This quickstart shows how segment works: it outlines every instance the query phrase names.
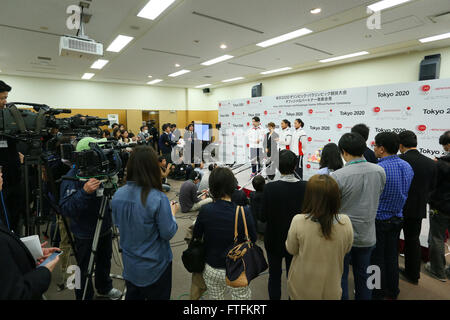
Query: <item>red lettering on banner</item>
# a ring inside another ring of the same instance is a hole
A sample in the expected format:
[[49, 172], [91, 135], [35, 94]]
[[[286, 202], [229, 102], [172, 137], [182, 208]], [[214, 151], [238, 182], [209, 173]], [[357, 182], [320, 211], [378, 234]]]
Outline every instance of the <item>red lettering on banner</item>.
[[313, 109], [309, 109], [308, 111], [310, 115], [311, 114], [313, 113]]
[[308, 164], [305, 166], [309, 169], [312, 167], [310, 166], [312, 165]]
[[310, 137], [308, 137], [308, 141], [311, 142], [312, 140], [312, 138]]
[[267, 115], [269, 113], [266, 111], [264, 111], [264, 115]]
[[337, 124], [337, 127], [338, 129], [342, 129], [343, 125], [341, 124]]
[[331, 110], [330, 108], [330, 112], [333, 112], [332, 108]]
[[381, 108], [379, 107], [374, 107], [373, 111], [377, 113], [380, 112]]
[[250, 104], [250, 102], [251, 101], [247, 100], [247, 104]]
[[408, 105], [407, 110], [411, 110], [411, 107], [409, 106]]

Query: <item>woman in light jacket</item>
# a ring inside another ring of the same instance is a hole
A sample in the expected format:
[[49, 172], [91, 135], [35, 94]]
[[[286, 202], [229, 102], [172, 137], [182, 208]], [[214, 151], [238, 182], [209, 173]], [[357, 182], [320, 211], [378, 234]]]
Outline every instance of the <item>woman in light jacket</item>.
[[353, 239], [353, 231], [351, 222], [348, 216], [343, 214], [338, 214], [340, 207], [340, 196], [338, 184], [333, 178], [327, 175], [314, 175], [307, 183], [302, 213], [295, 216], [291, 223], [286, 242], [286, 250], [294, 256], [290, 268], [288, 278], [288, 292], [291, 299], [298, 300], [340, 300], [342, 295], [341, 280], [345, 255], [351, 250]]

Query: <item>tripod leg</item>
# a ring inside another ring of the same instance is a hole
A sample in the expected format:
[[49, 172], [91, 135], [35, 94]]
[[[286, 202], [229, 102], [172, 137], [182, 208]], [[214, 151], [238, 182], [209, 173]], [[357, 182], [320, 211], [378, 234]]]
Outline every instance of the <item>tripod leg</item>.
[[88, 270], [82, 300], [86, 299], [87, 292], [89, 284], [92, 282], [92, 277], [93, 271], [96, 252], [99, 238], [103, 222], [104, 215], [106, 210], [108, 201], [107, 197], [104, 196], [102, 199], [99, 216], [98, 219], [92, 245], [92, 249], [88, 266]]

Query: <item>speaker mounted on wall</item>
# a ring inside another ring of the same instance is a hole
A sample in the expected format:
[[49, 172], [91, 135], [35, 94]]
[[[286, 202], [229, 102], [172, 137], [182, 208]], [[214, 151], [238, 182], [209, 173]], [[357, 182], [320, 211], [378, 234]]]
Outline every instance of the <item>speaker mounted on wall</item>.
[[203, 91], [204, 94], [210, 93], [210, 88], [204, 88]]
[[252, 97], [252, 98], [255, 97], [261, 97], [262, 95], [262, 83], [259, 83], [259, 84], [252, 87], [252, 93], [251, 91]]
[[421, 61], [420, 66], [419, 81], [437, 79], [439, 79], [440, 74], [440, 70], [441, 54], [434, 54], [436, 55], [432, 55], [426, 56], [425, 55], [424, 60]]

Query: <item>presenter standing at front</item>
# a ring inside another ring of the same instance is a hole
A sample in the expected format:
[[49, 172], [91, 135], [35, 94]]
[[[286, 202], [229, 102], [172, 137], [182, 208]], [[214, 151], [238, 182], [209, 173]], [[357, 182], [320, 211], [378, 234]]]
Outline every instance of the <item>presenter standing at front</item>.
[[294, 122], [294, 127], [295, 129], [292, 134], [292, 139], [290, 149], [297, 157], [297, 161], [295, 169], [295, 173], [299, 179], [303, 180], [303, 157], [305, 152], [305, 148], [307, 140], [307, 136], [303, 128], [305, 123], [300, 119], [296, 119]]
[[249, 143], [250, 153], [250, 157], [252, 166], [252, 170], [251, 179], [258, 174], [261, 170], [260, 160], [263, 153], [262, 146], [263, 148], [264, 133], [262, 128], [260, 125], [260, 118], [256, 116], [252, 118], [252, 123], [253, 127], [249, 130], [247, 134]]
[[282, 120], [281, 125], [281, 129], [282, 129], [279, 135], [279, 139], [275, 141], [277, 141], [279, 146], [279, 150], [290, 150], [291, 140], [292, 142], [292, 136], [291, 125], [289, 121], [285, 119], [286, 120]]

